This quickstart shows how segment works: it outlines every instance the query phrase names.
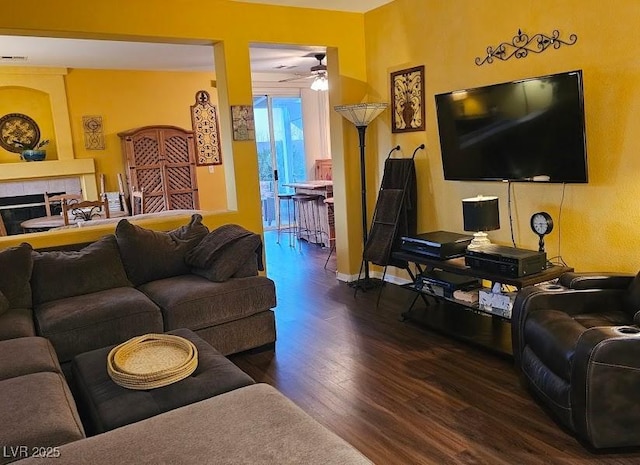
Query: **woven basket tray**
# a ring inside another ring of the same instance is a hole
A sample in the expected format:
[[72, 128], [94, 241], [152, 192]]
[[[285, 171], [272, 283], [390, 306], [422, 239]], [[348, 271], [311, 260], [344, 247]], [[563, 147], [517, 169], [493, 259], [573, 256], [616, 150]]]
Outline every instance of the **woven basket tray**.
[[162, 334], [147, 334], [129, 340], [117, 346], [110, 351], [107, 358], [107, 372], [114, 382], [126, 388], [138, 390], [146, 390], [165, 386], [181, 380], [192, 374], [197, 367], [198, 361], [197, 350], [193, 343], [186, 339], [177, 336]]

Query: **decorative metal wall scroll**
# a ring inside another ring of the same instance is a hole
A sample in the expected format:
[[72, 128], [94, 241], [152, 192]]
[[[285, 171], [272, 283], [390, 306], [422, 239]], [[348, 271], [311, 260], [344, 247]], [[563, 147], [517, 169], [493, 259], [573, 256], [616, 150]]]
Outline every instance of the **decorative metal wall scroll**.
[[238, 105], [236, 106], [231, 106], [232, 115], [233, 139], [237, 141], [255, 140], [255, 127], [253, 109], [252, 105]]
[[32, 149], [38, 144], [40, 137], [40, 130], [37, 124], [33, 119], [26, 115], [18, 113], [11, 113], [5, 115], [0, 118], [0, 146], [6, 150], [15, 153], [20, 153], [24, 150]]
[[85, 148], [88, 150], [105, 150], [105, 142], [103, 128], [102, 117], [93, 115], [91, 116], [82, 116]]
[[504, 62], [514, 56], [519, 59], [528, 56], [529, 53], [541, 53], [551, 46], [556, 50], [562, 45], [570, 46], [575, 44], [577, 40], [577, 34], [571, 34], [567, 41], [563, 40], [559, 38], [560, 34], [558, 30], [553, 30], [550, 36], [542, 33], [538, 33], [530, 37], [519, 29], [517, 33], [513, 38], [511, 42], [503, 42], [494, 48], [493, 46], [487, 46], [487, 55], [483, 60], [480, 56], [475, 58], [476, 65], [480, 66], [486, 63], [491, 64], [495, 58]]
[[424, 65], [412, 68], [398, 71], [391, 74], [391, 99], [393, 107], [392, 118], [392, 133], [398, 133], [416, 131], [421, 131], [425, 129], [424, 86]]
[[201, 166], [214, 165], [218, 165], [222, 164], [222, 153], [219, 132], [219, 122], [216, 107], [210, 103], [210, 96], [208, 92], [201, 90], [196, 93], [195, 99], [196, 103], [191, 108], [192, 127], [194, 131], [196, 148], [196, 165]]

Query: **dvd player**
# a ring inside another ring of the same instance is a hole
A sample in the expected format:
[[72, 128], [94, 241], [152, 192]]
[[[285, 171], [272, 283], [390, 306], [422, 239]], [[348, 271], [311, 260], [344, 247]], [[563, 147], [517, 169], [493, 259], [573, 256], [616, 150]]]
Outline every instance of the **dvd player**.
[[542, 272], [546, 267], [546, 253], [542, 252], [497, 245], [491, 244], [475, 249], [466, 250], [465, 263], [473, 269], [480, 270], [501, 275], [512, 278], [517, 278]]
[[467, 248], [474, 236], [445, 231], [435, 231], [413, 236], [405, 236], [401, 238], [401, 249], [404, 251], [443, 260], [463, 256]]

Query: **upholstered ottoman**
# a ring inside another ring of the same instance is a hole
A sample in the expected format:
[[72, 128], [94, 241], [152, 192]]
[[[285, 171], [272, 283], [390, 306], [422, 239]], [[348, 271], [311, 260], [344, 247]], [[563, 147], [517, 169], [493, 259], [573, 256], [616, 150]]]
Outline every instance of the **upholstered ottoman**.
[[164, 387], [148, 390], [131, 390], [120, 386], [113, 382], [107, 372], [107, 355], [114, 346], [99, 349], [75, 356], [72, 365], [72, 372], [76, 393], [77, 402], [88, 434], [95, 434], [107, 431], [157, 415], [161, 413], [248, 385], [254, 384], [254, 380], [223, 356], [215, 349], [190, 330], [186, 329], [178, 329], [167, 333], [185, 338], [193, 342], [198, 351], [198, 366], [195, 372], [185, 379]]

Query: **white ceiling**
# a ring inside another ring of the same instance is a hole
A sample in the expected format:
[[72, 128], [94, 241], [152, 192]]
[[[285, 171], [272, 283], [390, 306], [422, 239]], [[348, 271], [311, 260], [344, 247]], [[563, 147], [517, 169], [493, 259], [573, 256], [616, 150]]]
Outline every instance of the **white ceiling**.
[[[210, 71], [214, 69], [213, 49], [211, 45], [196, 45], [72, 39], [17, 36], [0, 36], [0, 66], [28, 66], [103, 69], [189, 71]], [[279, 45], [256, 45], [250, 48], [251, 66], [254, 80], [277, 80], [295, 76], [309, 75], [310, 67], [319, 64], [313, 55], [324, 52], [325, 48], [320, 46], [290, 47]], [[393, 0], [233, 0], [251, 3], [258, 3], [343, 11], [366, 12]]]
[[[210, 71], [214, 69], [213, 47], [209, 45], [193, 45], [72, 39], [14, 36], [0, 36], [0, 66], [27, 66], [102, 69], [185, 71]], [[255, 45], [250, 48], [251, 69], [255, 73], [306, 74], [311, 66], [319, 64], [312, 54], [324, 52], [325, 47], [292, 47], [260, 45]]]

